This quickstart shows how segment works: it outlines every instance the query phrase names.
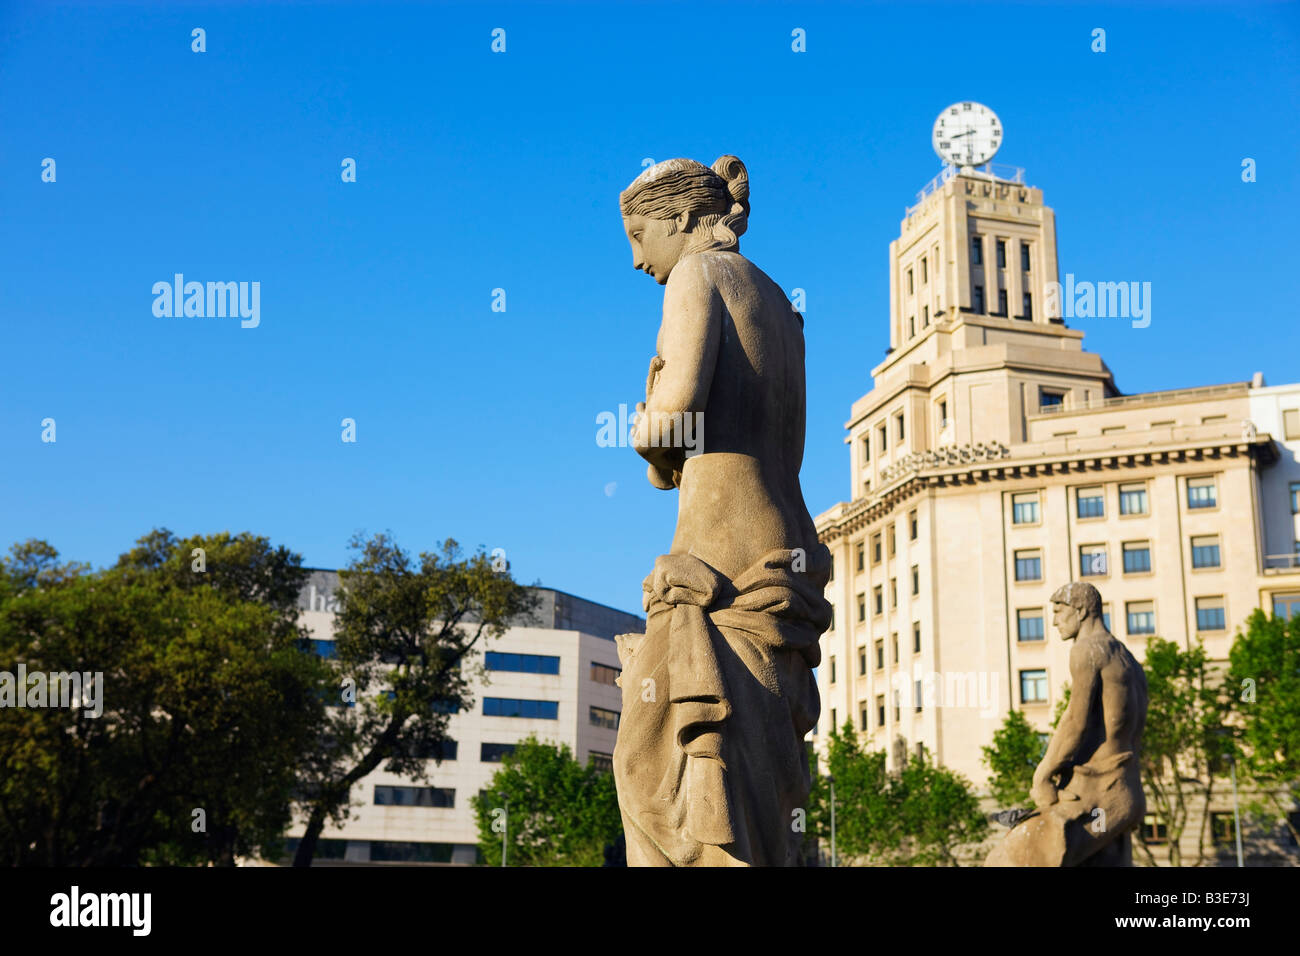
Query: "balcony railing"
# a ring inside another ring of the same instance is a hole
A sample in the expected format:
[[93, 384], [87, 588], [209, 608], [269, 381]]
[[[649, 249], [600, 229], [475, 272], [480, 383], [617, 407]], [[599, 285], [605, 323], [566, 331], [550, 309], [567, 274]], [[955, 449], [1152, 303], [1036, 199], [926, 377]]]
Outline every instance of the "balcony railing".
[[1172, 401], [1183, 401], [1207, 399], [1235, 394], [1246, 394], [1250, 383], [1243, 382], [1176, 390], [1151, 392], [1103, 399], [1096, 399], [1086, 402], [1075, 402], [1070, 404], [1040, 405], [1037, 414], [1046, 415], [1114, 407], [1152, 405]]
[[1264, 558], [1264, 568], [1267, 570], [1295, 570], [1300, 569], [1300, 553], [1292, 553], [1290, 554], [1282, 554], [1266, 555]]

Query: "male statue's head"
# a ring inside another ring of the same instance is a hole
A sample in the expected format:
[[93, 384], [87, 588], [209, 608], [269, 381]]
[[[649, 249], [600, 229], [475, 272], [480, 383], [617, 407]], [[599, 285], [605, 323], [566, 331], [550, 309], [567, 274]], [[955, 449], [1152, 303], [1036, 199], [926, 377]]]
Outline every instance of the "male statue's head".
[[686, 255], [716, 248], [739, 252], [738, 237], [746, 231], [749, 210], [747, 169], [736, 156], [723, 155], [710, 168], [690, 159], [670, 159], [647, 168], [619, 195], [624, 227], [633, 251], [634, 268], [643, 270], [663, 286], [677, 262]]
[[1059, 630], [1063, 640], [1072, 640], [1077, 636], [1087, 620], [1103, 626], [1101, 597], [1097, 589], [1090, 584], [1079, 582], [1072, 582], [1061, 587], [1051, 595], [1054, 611], [1053, 623]]

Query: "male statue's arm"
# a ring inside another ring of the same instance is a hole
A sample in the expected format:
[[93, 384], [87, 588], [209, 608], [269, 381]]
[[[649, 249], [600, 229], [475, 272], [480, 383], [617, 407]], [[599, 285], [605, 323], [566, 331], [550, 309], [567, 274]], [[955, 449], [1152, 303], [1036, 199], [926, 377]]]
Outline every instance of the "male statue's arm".
[[644, 408], [638, 407], [639, 414], [633, 440], [635, 450], [651, 464], [651, 482], [663, 488], [655, 479], [656, 470], [662, 476], [680, 470], [684, 463], [684, 437], [679, 431], [684, 415], [704, 412], [718, 355], [723, 307], [721, 296], [708, 270], [708, 261], [701, 256], [688, 256], [672, 272], [665, 288], [663, 320], [660, 328], [657, 370], [652, 369]]
[[1034, 773], [1031, 795], [1037, 807], [1049, 806], [1057, 802], [1057, 787], [1052, 778], [1072, 767], [1078, 750], [1084, 740], [1092, 701], [1100, 680], [1100, 672], [1094, 657], [1079, 647], [1075, 647], [1070, 655], [1071, 677], [1071, 695], [1065, 711], [1049, 743], [1046, 753]]

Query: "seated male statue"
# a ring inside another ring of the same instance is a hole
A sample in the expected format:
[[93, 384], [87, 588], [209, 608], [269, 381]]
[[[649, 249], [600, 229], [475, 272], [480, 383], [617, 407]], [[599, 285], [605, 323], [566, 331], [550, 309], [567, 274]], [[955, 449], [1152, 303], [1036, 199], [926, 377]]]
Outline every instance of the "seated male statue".
[[986, 860], [985, 866], [1131, 866], [1131, 831], [1142, 823], [1146, 805], [1140, 779], [1139, 753], [1148, 700], [1145, 672], [1126, 646], [1109, 633], [1103, 622], [1100, 593], [1090, 584], [1072, 582], [1053, 593], [1054, 623], [1065, 641], [1074, 641], [1069, 658], [1071, 693], [1067, 707], [1034, 774], [1031, 793], [1036, 808], [1023, 814], [1012, 813], [1018, 820]]

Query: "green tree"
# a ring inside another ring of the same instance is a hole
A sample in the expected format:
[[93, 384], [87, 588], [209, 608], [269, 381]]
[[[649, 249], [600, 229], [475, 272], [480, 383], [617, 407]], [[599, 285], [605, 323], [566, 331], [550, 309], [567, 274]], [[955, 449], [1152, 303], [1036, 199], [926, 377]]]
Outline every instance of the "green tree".
[[[886, 754], [861, 746], [850, 721], [840, 731], [832, 727], [827, 753], [827, 768], [835, 783], [837, 856], [849, 863], [865, 865], [958, 865], [957, 849], [983, 840], [988, 825], [970, 785], [962, 776], [934, 763], [928, 754], [911, 753], [895, 774], [886, 771]], [[830, 836], [830, 780], [822, 775], [816, 779], [810, 796], [809, 831], [828, 844]]]
[[1012, 710], [1006, 716], [1000, 728], [994, 732], [992, 745], [982, 747], [983, 762], [992, 772], [988, 780], [989, 792], [1000, 808], [1028, 807], [1032, 805], [1030, 794], [1034, 772], [1045, 753], [1045, 745], [1040, 735], [1029, 722], [1022, 711]]
[[358, 554], [341, 574], [335, 625], [336, 657], [328, 661], [335, 675], [328, 711], [316, 745], [302, 765], [299, 790], [307, 825], [295, 855], [294, 866], [310, 866], [322, 830], [329, 820], [341, 825], [349, 816], [352, 787], [378, 767], [414, 780], [427, 780], [430, 761], [439, 759], [450, 714], [474, 704], [466, 669], [481, 644], [504, 633], [511, 624], [529, 620], [537, 599], [481, 551], [462, 560], [457, 542], [447, 539], [439, 553], [421, 553], [418, 564], [386, 534], [355, 536], [350, 545]]
[[1261, 797], [1250, 804], [1256, 815], [1287, 827], [1298, 844], [1300, 835], [1290, 814], [1300, 790], [1300, 615], [1286, 619], [1255, 609], [1246, 621], [1245, 632], [1239, 630], [1230, 653], [1226, 691], [1234, 701], [1234, 710], [1238, 717], [1241, 754], [1237, 765], [1259, 791]]
[[[1198, 803], [1203, 820], [1208, 821], [1208, 805], [1212, 799], [1217, 771], [1232, 743], [1219, 732], [1229, 716], [1221, 693], [1221, 685], [1214, 679], [1204, 647], [1199, 641], [1186, 651], [1176, 643], [1152, 637], [1147, 644], [1144, 665], [1149, 701], [1141, 748], [1142, 777], [1148, 793], [1148, 811], [1166, 828], [1170, 866], [1184, 865], [1180, 843], [1193, 809]], [[1139, 830], [1137, 842], [1151, 866], [1159, 865]], [[1205, 822], [1203, 822], [1195, 866], [1205, 860]]]
[[516, 745], [485, 790], [471, 798], [477, 821], [480, 851], [489, 863], [499, 862], [504, 838], [507, 845], [506, 863], [512, 866], [602, 866], [605, 848], [623, 832], [613, 774], [578, 762], [567, 744], [556, 746], [530, 736]]
[[[195, 574], [182, 576], [166, 572], [182, 543], [163, 530], [144, 537], [135, 556], [106, 571], [92, 572], [83, 564], [57, 564], [57, 551], [40, 541], [14, 547], [0, 572], [0, 670], [13, 672], [21, 661], [30, 672], [102, 673], [101, 716], [86, 715], [87, 708], [0, 709], [0, 854], [11, 864], [76, 865], [136, 865], [142, 863], [233, 863], [235, 855], [273, 852], [290, 817], [290, 796], [299, 758], [319, 722], [317, 663], [300, 651], [298, 634], [279, 609]], [[271, 551], [264, 539], [240, 536], [250, 553]]]

